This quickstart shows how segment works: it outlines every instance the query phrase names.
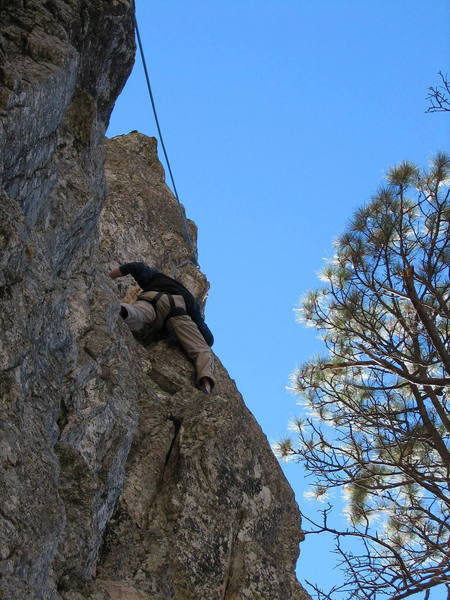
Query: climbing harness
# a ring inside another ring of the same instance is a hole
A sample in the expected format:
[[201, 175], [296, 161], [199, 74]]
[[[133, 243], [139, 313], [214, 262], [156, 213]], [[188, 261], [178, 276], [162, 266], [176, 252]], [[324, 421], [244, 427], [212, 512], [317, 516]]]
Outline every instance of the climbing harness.
[[198, 269], [199, 267], [197, 253], [192, 241], [188, 226], [186, 217], [180, 200], [178, 194], [173, 175], [170, 163], [162, 135], [151, 85], [142, 43], [140, 34], [137, 22], [136, 15], [134, 15], [134, 21], [139, 49], [146, 80], [148, 92], [159, 137], [172, 184], [174, 194], [177, 201], [183, 225], [185, 235], [184, 236], [186, 241], [191, 249], [193, 260], [187, 260], [175, 266], [172, 273], [174, 273], [180, 268], [190, 263]]
[[214, 338], [211, 332], [201, 316], [200, 312], [194, 308], [189, 309], [187, 298], [183, 296], [187, 310], [176, 306], [173, 296], [169, 292], [158, 291], [154, 297], [150, 298], [142, 294], [138, 297], [138, 300], [150, 303], [157, 312], [157, 303], [163, 295], [167, 296], [170, 307], [169, 311], [164, 320], [163, 328], [166, 328], [168, 321], [174, 317], [187, 315], [191, 317], [191, 318], [197, 326], [201, 334], [209, 346], [212, 346], [214, 342]]
[[164, 320], [163, 327], [166, 327], [167, 321], [175, 316], [183, 316], [188, 314], [185, 309], [175, 306], [175, 302], [171, 294], [164, 292], [158, 292], [153, 298], [149, 298], [140, 296], [139, 298], [141, 301], [143, 300], [151, 304], [156, 310], [157, 304], [160, 298], [164, 295], [166, 295], [168, 299], [170, 307], [169, 313], [167, 315]]

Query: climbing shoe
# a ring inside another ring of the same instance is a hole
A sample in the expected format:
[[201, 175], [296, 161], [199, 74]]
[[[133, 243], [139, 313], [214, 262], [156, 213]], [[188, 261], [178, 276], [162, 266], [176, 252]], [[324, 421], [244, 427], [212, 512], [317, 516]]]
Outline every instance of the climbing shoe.
[[211, 393], [213, 387], [213, 383], [209, 377], [203, 377], [199, 382], [198, 387], [200, 390], [207, 394]]

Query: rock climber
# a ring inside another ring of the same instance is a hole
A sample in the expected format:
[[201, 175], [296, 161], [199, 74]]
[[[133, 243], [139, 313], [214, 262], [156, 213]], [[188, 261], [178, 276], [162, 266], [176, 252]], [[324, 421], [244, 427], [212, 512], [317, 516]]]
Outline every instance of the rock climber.
[[152, 333], [156, 333], [166, 329], [173, 334], [195, 366], [197, 387], [208, 394], [212, 392], [215, 382], [213, 374], [214, 368], [214, 359], [211, 349], [214, 339], [202, 317], [199, 306], [193, 296], [182, 284], [157, 270], [141, 262], [130, 262], [113, 269], [109, 274], [112, 279], [123, 276], [131, 275], [143, 291], [133, 304], [121, 303], [120, 314], [132, 332], [140, 332], [149, 326]]

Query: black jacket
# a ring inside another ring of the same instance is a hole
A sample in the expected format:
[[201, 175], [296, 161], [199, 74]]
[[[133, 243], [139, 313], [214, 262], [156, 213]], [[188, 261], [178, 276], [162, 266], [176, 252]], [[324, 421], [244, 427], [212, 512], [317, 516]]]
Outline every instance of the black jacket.
[[213, 336], [202, 317], [200, 308], [198, 303], [189, 291], [181, 283], [157, 270], [146, 265], [140, 262], [132, 262], [121, 265], [119, 268], [122, 275], [131, 275], [144, 292], [151, 291], [159, 291], [174, 295], [179, 295], [183, 296], [186, 306], [186, 312], [196, 324], [208, 345], [212, 347], [214, 340]]

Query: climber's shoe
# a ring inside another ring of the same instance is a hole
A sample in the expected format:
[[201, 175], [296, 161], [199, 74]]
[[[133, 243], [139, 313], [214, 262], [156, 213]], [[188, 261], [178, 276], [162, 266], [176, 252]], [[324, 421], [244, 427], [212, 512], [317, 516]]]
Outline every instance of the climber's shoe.
[[212, 381], [209, 377], [202, 377], [198, 384], [198, 388], [202, 391], [207, 394], [210, 394], [214, 385]]

